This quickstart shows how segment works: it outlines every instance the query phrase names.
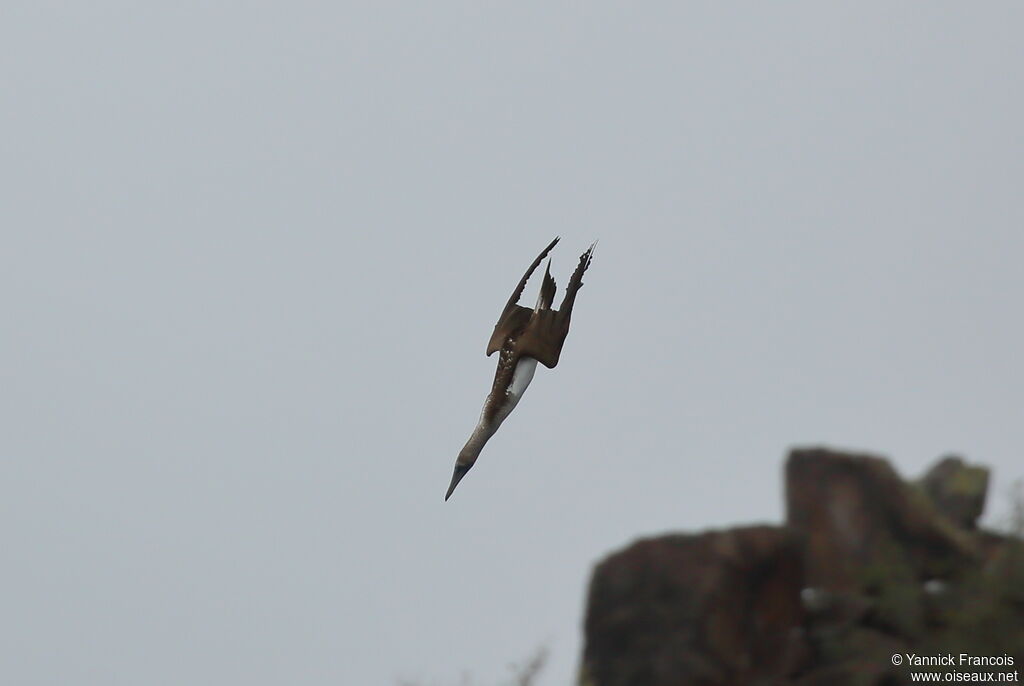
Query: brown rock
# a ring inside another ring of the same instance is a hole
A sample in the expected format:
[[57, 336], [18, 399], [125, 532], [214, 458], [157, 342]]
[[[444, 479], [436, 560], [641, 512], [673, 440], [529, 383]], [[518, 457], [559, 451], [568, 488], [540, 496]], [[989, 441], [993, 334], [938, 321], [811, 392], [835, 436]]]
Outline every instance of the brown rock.
[[974, 529], [978, 519], [982, 514], [986, 500], [989, 480], [989, 471], [985, 467], [968, 465], [959, 457], [951, 456], [944, 458], [929, 470], [921, 480], [922, 488], [939, 510], [957, 524], [968, 529]]
[[674, 535], [640, 541], [598, 564], [591, 582], [585, 626], [586, 642], [581, 683], [597, 686], [651, 686], [773, 684], [794, 670], [801, 659], [803, 610], [800, 601], [801, 559], [796, 540], [782, 528], [763, 526], [692, 535]]
[[827, 666], [814, 670], [793, 683], [793, 686], [902, 686], [906, 682], [897, 675], [894, 670], [888, 667], [869, 664], [863, 661], [852, 661], [850, 662]]
[[[807, 584], [829, 590], [877, 593], [902, 586], [914, 594], [927, 579], [950, 577], [959, 568], [978, 559], [980, 550], [974, 537], [939, 514], [931, 502], [923, 493], [904, 482], [884, 459], [871, 456], [840, 453], [824, 449], [799, 449], [791, 452], [786, 467], [787, 525], [802, 537], [806, 546]], [[902, 606], [894, 609], [897, 613], [914, 615], [914, 598], [899, 598], [897, 593], [889, 600]]]
[[1024, 548], [1018, 533], [1003, 535], [974, 529], [987, 490], [988, 472], [951, 458], [940, 463], [918, 484], [906, 483], [884, 459], [817, 449], [793, 450], [786, 465], [786, 527], [752, 527], [693, 535], [674, 535], [642, 540], [597, 565], [589, 589], [581, 686], [832, 686], [887, 686], [907, 682], [907, 666], [892, 666], [891, 655], [912, 652], [924, 655], [955, 653], [1010, 656], [1014, 665], [1024, 664]]

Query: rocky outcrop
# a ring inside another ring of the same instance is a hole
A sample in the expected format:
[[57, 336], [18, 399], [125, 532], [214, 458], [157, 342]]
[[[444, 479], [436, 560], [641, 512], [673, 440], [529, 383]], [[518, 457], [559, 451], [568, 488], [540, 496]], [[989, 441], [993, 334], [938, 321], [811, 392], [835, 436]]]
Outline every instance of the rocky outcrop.
[[866, 578], [882, 568], [885, 577], [895, 577], [916, 583], [918, 579], [941, 578], [977, 559], [980, 548], [970, 535], [939, 512], [925, 493], [902, 480], [886, 460], [866, 455], [850, 455], [819, 449], [793, 450], [786, 465], [786, 497], [787, 525], [804, 539], [807, 565], [804, 581], [808, 586], [850, 591], [872, 582]]
[[599, 564], [590, 588], [586, 630], [588, 638], [584, 660], [592, 683], [619, 686], [638, 684], [654, 686], [682, 683], [767, 683], [791, 671], [800, 646], [794, 631], [801, 625], [803, 614], [799, 588], [801, 553], [795, 537], [780, 527], [761, 526], [691, 536], [678, 535], [640, 541]]
[[955, 523], [965, 528], [974, 529], [978, 519], [983, 511], [988, 488], [989, 477], [988, 470], [982, 467], [967, 465], [960, 457], [948, 456], [940, 461], [923, 476], [920, 485], [938, 509]]
[[977, 530], [988, 481], [987, 470], [947, 457], [916, 484], [902, 480], [885, 459], [818, 449], [793, 450], [785, 467], [787, 520], [784, 525], [750, 527], [691, 535], [680, 534], [640, 540], [597, 565], [589, 589], [580, 684], [588, 686], [740, 686], [744, 684], [855, 685], [906, 683], [908, 667], [892, 665], [893, 653], [1005, 655], [1024, 666], [1024, 548], [1018, 539]]

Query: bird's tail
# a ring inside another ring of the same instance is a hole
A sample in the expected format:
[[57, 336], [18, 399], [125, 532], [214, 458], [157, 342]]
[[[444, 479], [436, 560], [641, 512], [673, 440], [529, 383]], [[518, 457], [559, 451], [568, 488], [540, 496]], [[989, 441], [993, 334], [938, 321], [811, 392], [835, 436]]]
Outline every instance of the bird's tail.
[[551, 260], [549, 258], [537, 302], [535, 308], [535, 313], [543, 310], [550, 309], [557, 289], [556, 284], [550, 273]]

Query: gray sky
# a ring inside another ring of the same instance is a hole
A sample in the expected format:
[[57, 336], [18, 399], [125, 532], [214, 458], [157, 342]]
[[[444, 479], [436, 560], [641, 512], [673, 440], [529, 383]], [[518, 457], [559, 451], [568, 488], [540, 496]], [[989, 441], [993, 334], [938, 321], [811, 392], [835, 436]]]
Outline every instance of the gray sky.
[[[0, 226], [0, 293], [5, 321], [0, 343], [0, 682], [15, 684], [390, 684], [400, 677], [445, 685], [468, 673], [488, 685], [543, 643], [553, 652], [543, 685], [565, 684], [576, 670], [586, 581], [595, 560], [641, 535], [781, 519], [781, 460], [790, 445], [820, 443], [890, 454], [903, 474], [916, 475], [938, 455], [954, 450], [995, 468], [995, 518], [1011, 481], [1022, 476], [1024, 161], [1021, 3], [667, 3], [643, 7], [603, 3], [50, 3], [6, 2], [0, 21]], [[500, 308], [529, 261], [557, 233], [554, 274], [563, 287], [580, 251], [600, 238], [559, 368], [539, 371], [526, 396], [448, 503], [442, 501], [456, 454], [475, 423], [495, 365], [482, 354]]]

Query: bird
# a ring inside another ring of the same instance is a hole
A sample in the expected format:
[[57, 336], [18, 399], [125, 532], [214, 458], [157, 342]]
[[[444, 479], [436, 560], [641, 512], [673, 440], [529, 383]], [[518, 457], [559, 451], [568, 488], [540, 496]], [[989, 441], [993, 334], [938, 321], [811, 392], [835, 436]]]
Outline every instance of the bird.
[[487, 357], [499, 351], [497, 367], [491, 390], [485, 400], [478, 423], [456, 459], [454, 472], [444, 500], [449, 499], [457, 486], [476, 462], [484, 446], [517, 405], [533, 378], [538, 362], [550, 369], [557, 365], [569, 328], [575, 297], [583, 284], [582, 277], [592, 261], [596, 241], [581, 255], [579, 262], [567, 285], [565, 294], [558, 310], [551, 308], [558, 287], [550, 274], [551, 261], [549, 257], [535, 308], [531, 309], [517, 304], [529, 278], [560, 240], [557, 236], [536, 258], [521, 278], [498, 319], [486, 350]]

